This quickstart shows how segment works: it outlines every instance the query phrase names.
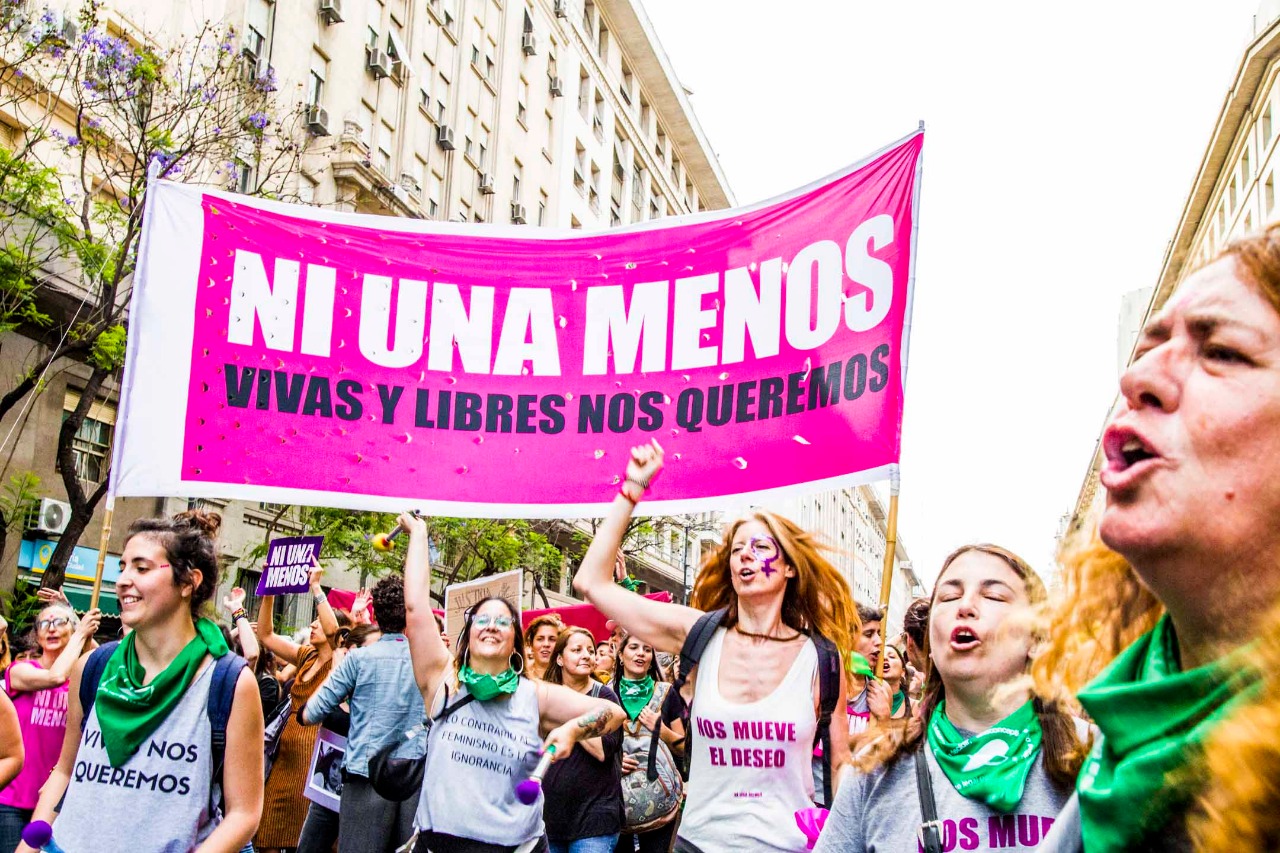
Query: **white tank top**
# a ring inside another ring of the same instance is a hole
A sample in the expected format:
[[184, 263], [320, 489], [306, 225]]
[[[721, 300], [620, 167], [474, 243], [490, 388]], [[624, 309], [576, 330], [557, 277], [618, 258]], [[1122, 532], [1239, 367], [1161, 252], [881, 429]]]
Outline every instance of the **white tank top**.
[[816, 729], [813, 690], [818, 656], [813, 641], [807, 641], [786, 675], [770, 695], [754, 703], [736, 704], [724, 700], [717, 686], [725, 628], [716, 630], [699, 663], [690, 721], [694, 735], [686, 805], [678, 835], [707, 853], [755, 851], [762, 853], [801, 853], [808, 845], [794, 818], [795, 811], [812, 807], [813, 783], [811, 760]]

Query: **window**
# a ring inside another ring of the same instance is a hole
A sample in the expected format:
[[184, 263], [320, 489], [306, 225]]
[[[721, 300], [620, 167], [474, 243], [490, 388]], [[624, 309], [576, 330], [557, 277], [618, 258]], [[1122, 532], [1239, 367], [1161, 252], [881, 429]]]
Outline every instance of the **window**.
[[666, 135], [660, 127], [657, 131], [654, 148], [654, 152], [657, 159], [661, 162], [665, 162], [666, 158]]
[[475, 143], [474, 143], [476, 119], [477, 117], [474, 111], [468, 109], [464, 119], [464, 155], [474, 161], [475, 155]]
[[579, 141], [575, 148], [575, 156], [573, 176], [574, 187], [580, 194], [585, 195], [586, 155], [585, 149]]
[[1247, 186], [1249, 181], [1252, 176], [1251, 167], [1251, 154], [1250, 150], [1247, 146], [1242, 153], [1241, 165], [1242, 181], [1242, 185]]
[[313, 50], [311, 67], [307, 87], [307, 104], [314, 106], [322, 105], [326, 78], [327, 78], [328, 60], [318, 51]]
[[480, 63], [480, 52], [479, 47], [473, 44], [471, 48], [471, 57], [470, 61], [472, 65], [477, 67], [478, 70]]
[[589, 205], [594, 213], [599, 213], [600, 177], [600, 169], [593, 163], [591, 166], [591, 177], [588, 198]]
[[271, 5], [269, 0], [252, 0], [247, 4], [244, 48], [252, 55], [253, 60], [264, 58], [269, 51], [268, 46], [271, 23]]
[[522, 77], [518, 81], [517, 96], [517, 107], [516, 118], [527, 130], [527, 107], [529, 100], [529, 85], [526, 79]]
[[633, 82], [633, 76], [631, 71], [625, 63], [622, 67], [622, 79], [620, 87], [620, 93], [625, 103], [629, 105], [632, 103]]
[[425, 184], [426, 163], [421, 157], [415, 155], [410, 166], [409, 174], [412, 179], [415, 190], [421, 192]]
[[432, 172], [427, 187], [427, 208], [428, 214], [432, 217], [437, 217], [441, 215], [441, 203], [443, 196], [443, 177], [437, 173]]
[[514, 166], [512, 192], [512, 202], [519, 202], [521, 199], [521, 193], [523, 174], [523, 167], [519, 160], [515, 160]]
[[378, 147], [376, 166], [387, 176], [392, 175], [392, 128], [381, 122], [378, 129]]
[[598, 90], [595, 94], [594, 107], [592, 119], [592, 127], [597, 140], [603, 142], [604, 138], [603, 134], [604, 122], [604, 98]]
[[367, 16], [366, 39], [367, 46], [371, 49], [379, 49], [381, 41], [380, 35], [383, 7], [380, 0], [367, 0]]
[[609, 33], [606, 27], [601, 22], [597, 43], [597, 54], [603, 62], [607, 63], [608, 59], [609, 39]]
[[549, 202], [548, 193], [544, 190], [539, 190], [539, 199], [536, 223], [538, 226], [542, 226], [546, 223], [546, 219]]
[[585, 0], [583, 8], [582, 28], [587, 33], [589, 37], [593, 35], [595, 31], [594, 26], [595, 8], [593, 0]]
[[1262, 146], [1265, 148], [1269, 146], [1272, 140], [1273, 128], [1273, 106], [1269, 103], [1260, 120], [1260, 126], [1262, 137]]
[[584, 119], [589, 119], [590, 93], [590, 86], [588, 73], [584, 67], [580, 71], [580, 81], [578, 97], [578, 110]]
[[366, 103], [362, 102], [359, 109], [360, 125], [360, 134], [359, 138], [366, 148], [372, 147], [372, 143], [373, 127], [375, 122], [373, 108]]
[[[77, 476], [83, 483], [95, 485], [101, 483], [108, 473], [110, 460], [110, 447], [116, 419], [116, 406], [96, 400], [91, 406], [83, 422], [72, 439], [72, 456]], [[69, 389], [65, 392], [63, 419], [69, 416], [79, 405], [82, 396], [77, 392]]]
[[482, 123], [480, 126], [478, 137], [477, 164], [480, 169], [484, 168], [487, 161], [487, 152], [490, 146], [490, 130]]
[[632, 205], [635, 211], [635, 217], [638, 221], [643, 205], [644, 179], [641, 165], [637, 162], [634, 162], [632, 172], [631, 195]]
[[445, 121], [446, 106], [449, 99], [449, 89], [450, 83], [447, 77], [442, 72], [438, 77], [435, 101], [436, 121], [442, 125]]
[[489, 41], [486, 46], [484, 73], [484, 77], [486, 81], [493, 82], [495, 75], [496, 65], [494, 60], [495, 50], [495, 46], [493, 42]]
[[523, 28], [522, 32], [527, 33], [532, 33], [534, 28], [529, 9], [525, 7], [523, 14]]
[[553, 114], [549, 111], [545, 112], [546, 126], [546, 135], [543, 152], [550, 160], [555, 149], [555, 127]]

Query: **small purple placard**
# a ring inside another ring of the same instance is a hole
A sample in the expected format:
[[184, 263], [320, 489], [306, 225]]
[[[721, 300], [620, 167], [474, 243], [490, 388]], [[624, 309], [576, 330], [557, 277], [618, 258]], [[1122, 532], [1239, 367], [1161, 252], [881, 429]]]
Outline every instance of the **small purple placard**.
[[256, 590], [257, 595], [269, 595], [306, 592], [309, 588], [309, 574], [318, 560], [324, 536], [281, 537], [271, 541], [268, 550], [267, 561]]

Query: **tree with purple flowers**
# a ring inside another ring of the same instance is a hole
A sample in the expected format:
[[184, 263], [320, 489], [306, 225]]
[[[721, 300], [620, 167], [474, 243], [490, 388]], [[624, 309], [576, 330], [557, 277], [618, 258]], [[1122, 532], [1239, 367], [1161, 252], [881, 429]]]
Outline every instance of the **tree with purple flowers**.
[[211, 22], [178, 39], [126, 39], [105, 27], [98, 3], [89, 3], [71, 25], [51, 11], [33, 17], [26, 2], [0, 0], [0, 108], [17, 120], [0, 131], [0, 332], [15, 332], [39, 342], [19, 376], [0, 376], [0, 417], [31, 402], [51, 373], [77, 361], [89, 370], [76, 410], [66, 413], [57, 442], [58, 467], [73, 512], [43, 577], [43, 586], [60, 587], [69, 557], [106, 490], [107, 471], [98, 472], [99, 482], [83, 481], [75, 463], [74, 442], [96, 400], [117, 386], [124, 359], [132, 276], [136, 263], [149, 169], [154, 168], [160, 179], [198, 182], [257, 196], [285, 198], [307, 140], [298, 105], [281, 103], [272, 74], [245, 60], [235, 30]]

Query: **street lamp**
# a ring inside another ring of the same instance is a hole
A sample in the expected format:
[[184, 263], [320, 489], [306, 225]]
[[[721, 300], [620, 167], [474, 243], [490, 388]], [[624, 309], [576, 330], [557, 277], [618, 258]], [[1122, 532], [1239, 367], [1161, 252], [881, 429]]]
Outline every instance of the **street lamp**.
[[690, 527], [687, 518], [683, 525], [684, 538], [683, 557], [683, 598], [682, 603], [688, 606], [689, 596], [689, 579], [688, 575], [689, 569], [689, 531]]

